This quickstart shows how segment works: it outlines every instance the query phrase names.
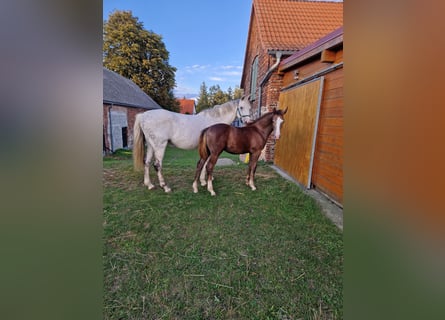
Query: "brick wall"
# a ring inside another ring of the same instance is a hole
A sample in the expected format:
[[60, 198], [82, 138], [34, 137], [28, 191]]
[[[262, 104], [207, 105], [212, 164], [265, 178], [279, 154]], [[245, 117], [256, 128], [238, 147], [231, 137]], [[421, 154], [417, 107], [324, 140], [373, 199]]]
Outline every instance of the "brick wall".
[[127, 112], [128, 130], [128, 145], [131, 150], [133, 147], [133, 130], [134, 126], [135, 118], [138, 113], [142, 113], [148, 110], [141, 108], [127, 108]]
[[[259, 56], [258, 74], [256, 88], [256, 96], [255, 100], [251, 101], [255, 116], [257, 115], [258, 105], [260, 100], [258, 95], [261, 81], [276, 61], [275, 55], [272, 55], [267, 52], [267, 48], [263, 48], [257, 32], [258, 29], [256, 17], [253, 15], [252, 24], [250, 31], [249, 38], [247, 46], [248, 50], [246, 53], [245, 66], [245, 70], [243, 82], [244, 86], [244, 90], [246, 94], [253, 94], [250, 92], [251, 84], [251, 79], [252, 67], [255, 57]], [[261, 96], [261, 114], [271, 111], [274, 107], [278, 107], [278, 103], [280, 91], [282, 84], [282, 77], [276, 70], [263, 87]], [[275, 141], [273, 139], [269, 138], [265, 148], [260, 159], [267, 161], [273, 161]]]
[[111, 139], [109, 118], [110, 116], [110, 109], [114, 111], [120, 111], [126, 113], [126, 122], [128, 137], [127, 135], [128, 143], [128, 148], [132, 149], [133, 145], [133, 131], [136, 114], [141, 113], [147, 111], [145, 108], [126, 107], [115, 105], [112, 106], [107, 104], [103, 104], [103, 134], [105, 138], [103, 149], [104, 152], [109, 153], [112, 147]]

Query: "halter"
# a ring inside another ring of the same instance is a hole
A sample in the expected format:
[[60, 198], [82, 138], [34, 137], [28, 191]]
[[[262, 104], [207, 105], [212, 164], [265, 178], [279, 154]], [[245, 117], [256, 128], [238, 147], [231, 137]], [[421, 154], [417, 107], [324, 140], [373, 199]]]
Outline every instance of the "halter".
[[246, 115], [242, 115], [240, 110], [239, 107], [239, 103], [236, 110], [236, 112], [237, 116], [244, 125], [244, 121], [243, 118], [245, 117], [249, 117], [250, 119], [250, 114]]

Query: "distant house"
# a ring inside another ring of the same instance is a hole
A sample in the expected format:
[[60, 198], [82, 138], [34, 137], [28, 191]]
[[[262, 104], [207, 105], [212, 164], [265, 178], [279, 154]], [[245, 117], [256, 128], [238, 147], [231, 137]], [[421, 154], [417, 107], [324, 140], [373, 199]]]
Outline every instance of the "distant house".
[[133, 144], [133, 128], [136, 114], [149, 110], [161, 108], [155, 101], [146, 94], [132, 81], [110, 70], [103, 68], [103, 152], [106, 153], [114, 152], [118, 149], [127, 148], [131, 149]]
[[[290, 0], [253, 0], [248, 33], [242, 76], [240, 85], [246, 95], [250, 94], [250, 99], [257, 116], [278, 106], [280, 91], [283, 85], [283, 74], [279, 72], [278, 67], [283, 60], [318, 40], [343, 25], [343, 2], [298, 1]], [[262, 156], [266, 161], [272, 161], [274, 154], [274, 141], [270, 139], [267, 144]]]
[[185, 114], [196, 114], [196, 104], [194, 99], [188, 99], [185, 98], [181, 99], [176, 99], [179, 101], [180, 105], [180, 113]]

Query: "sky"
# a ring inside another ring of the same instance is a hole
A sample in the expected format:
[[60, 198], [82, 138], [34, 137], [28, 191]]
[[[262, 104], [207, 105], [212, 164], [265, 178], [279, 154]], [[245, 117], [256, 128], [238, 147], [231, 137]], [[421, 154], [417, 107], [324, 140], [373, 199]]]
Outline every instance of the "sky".
[[151, 0], [103, 0], [103, 19], [108, 21], [108, 16], [115, 10], [131, 10], [134, 17], [137, 17], [146, 29], [161, 35], [166, 47], [170, 54], [170, 65], [177, 68], [175, 79], [177, 85], [174, 90], [175, 96], [191, 98], [198, 96], [201, 84], [205, 82], [207, 88], [214, 85], [219, 85], [223, 91], [240, 85], [250, 17], [252, 0], [228, 0], [220, 1], [198, 0], [171, 0], [167, 1]]

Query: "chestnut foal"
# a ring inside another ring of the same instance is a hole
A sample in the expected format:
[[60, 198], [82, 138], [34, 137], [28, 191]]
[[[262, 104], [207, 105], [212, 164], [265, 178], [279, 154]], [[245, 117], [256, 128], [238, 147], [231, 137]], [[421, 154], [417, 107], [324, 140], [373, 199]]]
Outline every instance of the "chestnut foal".
[[203, 130], [200, 135], [198, 148], [200, 157], [198, 162], [193, 185], [194, 194], [198, 192], [198, 180], [203, 166], [207, 163], [206, 167], [207, 175], [207, 188], [213, 197], [216, 194], [213, 189], [212, 179], [213, 169], [218, 158], [222, 151], [226, 151], [233, 154], [238, 154], [249, 153], [249, 162], [246, 183], [252, 190], [256, 190], [254, 183], [254, 177], [259, 157], [271, 132], [274, 131], [274, 135], [275, 139], [279, 139], [281, 126], [284, 121], [283, 117], [287, 110], [278, 110], [274, 108], [273, 111], [265, 114], [255, 121], [243, 127], [239, 128], [222, 123], [213, 125]]

